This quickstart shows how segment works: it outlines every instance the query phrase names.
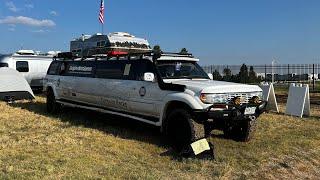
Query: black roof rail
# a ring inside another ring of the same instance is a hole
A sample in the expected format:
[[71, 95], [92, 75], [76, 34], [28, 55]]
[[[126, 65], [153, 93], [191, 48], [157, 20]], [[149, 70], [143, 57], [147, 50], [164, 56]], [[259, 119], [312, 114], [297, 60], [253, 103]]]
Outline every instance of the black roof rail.
[[87, 56], [80, 57], [76, 56], [71, 52], [66, 52], [58, 53], [58, 54], [55, 58], [54, 56], [55, 61], [58, 57], [58, 59], [67, 60], [73, 60], [78, 58], [82, 60], [84, 60], [90, 58], [95, 58], [96, 60], [100, 58], [103, 59], [107, 58], [108, 59], [113, 58], [128, 57], [129, 60], [132, 56], [139, 56], [142, 58], [144, 57], [142, 56], [147, 56], [152, 57], [152, 59], [156, 61], [158, 59], [162, 56], [168, 56], [175, 57], [173, 56], [184, 57], [188, 57], [193, 58], [194, 56], [190, 53], [180, 53], [166, 52], [150, 50], [151, 51], [135, 52], [124, 52], [122, 55], [121, 53], [113, 55], [112, 52], [118, 52], [116, 51], [110, 51], [110, 55], [109, 53], [103, 53], [91, 54]]

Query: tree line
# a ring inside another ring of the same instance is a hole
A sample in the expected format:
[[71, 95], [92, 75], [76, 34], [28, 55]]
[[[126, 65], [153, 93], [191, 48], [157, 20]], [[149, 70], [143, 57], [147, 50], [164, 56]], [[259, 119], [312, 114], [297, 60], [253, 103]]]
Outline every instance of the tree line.
[[250, 66], [248, 70], [248, 68], [246, 64], [242, 64], [242, 66], [241, 66], [238, 74], [232, 74], [231, 69], [227, 68], [223, 69], [223, 74], [221, 75], [219, 71], [215, 70], [212, 72], [214, 81], [215, 80], [218, 80], [231, 82], [244, 83], [258, 83], [262, 81], [262, 77], [258, 77], [255, 71], [254, 70], [253, 66]]

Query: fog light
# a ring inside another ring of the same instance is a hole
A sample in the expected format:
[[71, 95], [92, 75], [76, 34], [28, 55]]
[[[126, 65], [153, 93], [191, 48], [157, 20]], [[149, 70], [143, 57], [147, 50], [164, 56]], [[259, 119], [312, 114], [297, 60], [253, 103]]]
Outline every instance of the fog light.
[[260, 102], [260, 98], [257, 96], [253, 96], [250, 100], [249, 102], [255, 104], [259, 104]]
[[241, 98], [239, 97], [234, 97], [236, 98], [232, 98], [234, 99], [232, 100], [234, 105], [238, 106], [241, 105]]

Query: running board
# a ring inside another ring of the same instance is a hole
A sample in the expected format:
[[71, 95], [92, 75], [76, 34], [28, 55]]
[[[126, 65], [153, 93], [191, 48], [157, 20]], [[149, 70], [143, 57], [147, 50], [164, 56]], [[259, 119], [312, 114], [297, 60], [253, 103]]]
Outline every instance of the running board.
[[79, 105], [67, 102], [57, 100], [56, 102], [63, 104], [63, 105], [75, 108], [81, 108], [96, 111], [109, 114], [116, 115], [132, 119], [149, 124], [156, 126], [159, 126], [157, 122], [153, 122], [147, 119], [131, 115], [125, 114], [126, 113], [115, 112], [110, 110], [106, 110], [101, 108], [94, 107], [90, 107], [82, 105]]

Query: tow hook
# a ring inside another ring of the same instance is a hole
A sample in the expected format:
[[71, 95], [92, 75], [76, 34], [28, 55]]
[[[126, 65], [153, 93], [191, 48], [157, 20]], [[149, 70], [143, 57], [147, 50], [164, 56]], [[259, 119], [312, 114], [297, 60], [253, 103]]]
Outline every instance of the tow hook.
[[257, 119], [256, 116], [249, 116], [248, 120], [249, 118], [249, 121], [255, 121]]

